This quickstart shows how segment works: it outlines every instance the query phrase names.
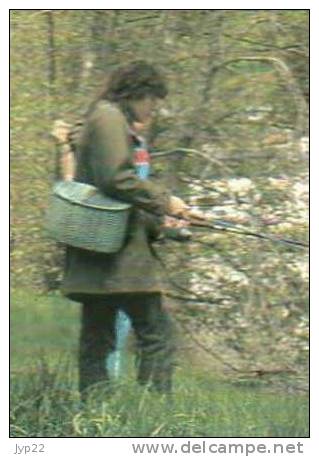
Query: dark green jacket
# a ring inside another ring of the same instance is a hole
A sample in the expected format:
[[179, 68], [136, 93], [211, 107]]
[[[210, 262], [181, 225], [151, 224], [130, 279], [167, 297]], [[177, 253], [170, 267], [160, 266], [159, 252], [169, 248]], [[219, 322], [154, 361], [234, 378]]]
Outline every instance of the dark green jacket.
[[162, 290], [161, 272], [157, 261], [151, 252], [150, 241], [159, 234], [159, 226], [167, 207], [168, 197], [166, 191], [150, 179], [143, 182], [137, 177], [132, 160], [133, 148], [130, 139], [127, 120], [120, 108], [116, 105], [106, 101], [99, 101], [88, 114], [78, 142], [77, 153], [77, 167], [76, 180], [97, 186], [102, 192], [109, 196], [123, 201], [132, 203], [133, 207], [128, 226], [127, 237], [125, 245], [117, 254], [102, 254], [71, 247], [67, 248], [65, 273], [61, 291], [67, 296], [76, 300], [81, 300], [87, 294], [105, 295], [119, 293], [157, 292]]

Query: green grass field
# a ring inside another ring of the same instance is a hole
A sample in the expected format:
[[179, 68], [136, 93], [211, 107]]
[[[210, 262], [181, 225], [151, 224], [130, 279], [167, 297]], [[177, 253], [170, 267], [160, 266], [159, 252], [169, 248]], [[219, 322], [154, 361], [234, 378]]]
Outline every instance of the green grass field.
[[308, 396], [304, 394], [277, 392], [271, 390], [259, 380], [249, 380], [239, 383], [234, 379], [227, 379], [219, 373], [200, 370], [197, 366], [192, 371], [184, 353], [181, 357], [181, 363], [176, 372], [174, 392], [171, 397], [163, 397], [143, 389], [135, 383], [132, 362], [126, 379], [115, 384], [109, 392], [102, 386], [93, 391], [86, 404], [80, 402], [77, 386], [76, 356], [79, 325], [79, 306], [62, 298], [58, 294], [38, 295], [29, 291], [13, 291], [11, 300], [11, 437], [18, 437], [304, 437], [308, 436]]

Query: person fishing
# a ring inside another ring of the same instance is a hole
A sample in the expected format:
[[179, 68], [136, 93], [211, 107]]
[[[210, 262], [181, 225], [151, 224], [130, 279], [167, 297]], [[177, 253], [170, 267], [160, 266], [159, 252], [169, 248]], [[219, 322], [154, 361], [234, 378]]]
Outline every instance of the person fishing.
[[116, 317], [119, 311], [124, 312], [129, 318], [137, 339], [138, 361], [138, 382], [158, 392], [170, 392], [172, 387], [174, 344], [173, 327], [171, 319], [163, 306], [163, 289], [159, 265], [152, 252], [151, 243], [159, 237], [162, 229], [170, 224], [164, 215], [182, 216], [187, 207], [183, 200], [171, 195], [153, 179], [150, 173], [150, 155], [135, 126], [148, 123], [159, 99], [163, 99], [167, 94], [167, 88], [163, 77], [155, 67], [143, 61], [137, 61], [114, 70], [100, 95], [89, 107], [74, 145], [76, 156], [75, 181], [96, 186], [104, 195], [132, 204], [125, 243], [119, 252], [108, 254], [95, 252], [67, 245], [65, 269], [61, 289], [65, 296], [82, 304], [79, 350], [79, 389], [85, 399], [90, 387], [102, 382], [108, 382], [111, 378], [104, 360], [115, 350], [116, 332]]

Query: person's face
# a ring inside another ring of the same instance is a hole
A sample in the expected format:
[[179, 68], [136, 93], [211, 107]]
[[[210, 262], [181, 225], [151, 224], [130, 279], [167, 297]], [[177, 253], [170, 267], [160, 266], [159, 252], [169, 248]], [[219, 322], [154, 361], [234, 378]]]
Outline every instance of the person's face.
[[134, 112], [137, 121], [143, 123], [148, 123], [151, 119], [155, 109], [157, 105], [157, 99], [156, 99], [152, 97], [145, 97], [145, 98], [138, 100], [134, 100], [131, 102], [131, 106]]

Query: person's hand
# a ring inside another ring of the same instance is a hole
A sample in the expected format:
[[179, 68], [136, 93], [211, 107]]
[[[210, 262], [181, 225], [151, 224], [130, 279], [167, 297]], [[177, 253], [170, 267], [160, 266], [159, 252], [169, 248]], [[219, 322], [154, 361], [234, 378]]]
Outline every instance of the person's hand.
[[183, 217], [184, 216], [186, 217], [189, 210], [189, 208], [187, 204], [181, 199], [177, 197], [173, 196], [171, 196], [169, 201], [168, 210], [169, 215], [174, 216], [179, 216]]
[[62, 120], [58, 119], [59, 120], [55, 120], [52, 131], [51, 132], [52, 136], [54, 137], [58, 144], [66, 144], [68, 140], [68, 135], [70, 131], [71, 125], [67, 123]]
[[186, 241], [190, 240], [192, 236], [192, 232], [188, 228], [189, 222], [185, 220], [180, 220], [169, 216], [165, 216], [163, 227], [164, 231], [165, 238], [167, 238], [179, 241]]
[[164, 228], [172, 228], [176, 229], [185, 228], [189, 226], [189, 222], [185, 220], [180, 220], [173, 217], [167, 216], [165, 216], [164, 221]]

